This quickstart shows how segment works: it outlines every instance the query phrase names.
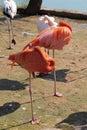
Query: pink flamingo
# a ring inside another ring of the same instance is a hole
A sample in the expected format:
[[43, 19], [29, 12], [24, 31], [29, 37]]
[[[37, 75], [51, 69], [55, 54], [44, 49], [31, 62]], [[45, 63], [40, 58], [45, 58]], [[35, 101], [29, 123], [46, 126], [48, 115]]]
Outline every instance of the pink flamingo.
[[29, 50], [25, 49], [25, 50], [15, 54], [10, 55], [8, 59], [12, 61], [11, 67], [13, 68], [14, 64], [16, 63], [18, 64], [23, 68], [29, 72], [29, 80], [30, 88], [29, 86], [30, 99], [31, 105], [32, 119], [31, 123], [34, 124], [41, 122], [39, 120], [34, 118], [33, 109], [32, 97], [32, 93], [31, 78], [31, 73], [34, 72], [39, 72], [43, 73], [45, 72], [49, 72], [55, 69], [55, 62], [53, 58], [49, 57], [50, 56], [46, 54], [48, 53], [46, 53], [38, 46], [33, 49], [27, 49]]
[[[58, 27], [58, 23], [56, 21], [55, 23], [55, 18], [47, 15], [43, 15], [45, 16], [42, 16], [38, 19], [37, 24], [38, 32], [40, 33], [44, 30], [51, 27]], [[49, 55], [49, 48], [47, 52]], [[54, 49], [53, 51], [53, 57], [54, 55]], [[46, 47], [45, 50], [46, 52]]]
[[[42, 31], [41, 32], [37, 37], [26, 45], [25, 46], [23, 49], [24, 50], [27, 48], [34, 48], [36, 46], [44, 47], [48, 49], [53, 49], [53, 50], [57, 49], [58, 50], [62, 50], [65, 45], [69, 44], [72, 34], [72, 28], [69, 24], [69, 23], [62, 21], [60, 23], [59, 21], [58, 27], [53, 26]], [[57, 92], [56, 91], [56, 73], [54, 69], [54, 95], [58, 97], [61, 97], [62, 95], [61, 93]], [[54, 54], [53, 52], [53, 56], [54, 58]]]

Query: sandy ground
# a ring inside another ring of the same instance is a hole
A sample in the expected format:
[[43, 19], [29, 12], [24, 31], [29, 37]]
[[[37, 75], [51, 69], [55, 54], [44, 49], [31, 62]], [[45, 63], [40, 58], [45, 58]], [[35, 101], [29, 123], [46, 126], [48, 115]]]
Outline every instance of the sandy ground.
[[[64, 18], [55, 17], [56, 21], [58, 22], [62, 20], [66, 21], [70, 23], [73, 29], [72, 36], [72, 38], [69, 45], [65, 47], [62, 51], [55, 51], [56, 71], [57, 76], [57, 80], [56, 82], [58, 91], [60, 91], [63, 95], [63, 97], [59, 98], [53, 97], [53, 87], [54, 83], [53, 78], [53, 73], [50, 73], [52, 74], [41, 77], [37, 77], [36, 79], [32, 79], [33, 91], [33, 95], [34, 113], [35, 117], [39, 118], [41, 121], [40, 125], [31, 125], [30, 123], [31, 117], [30, 100], [28, 94], [28, 85], [29, 87], [28, 78], [28, 74], [25, 70], [18, 66], [14, 66], [14, 70], [11, 70], [10, 66], [11, 62], [7, 60], [9, 55], [20, 51], [23, 47], [27, 43], [31, 40], [38, 34], [37, 27], [36, 23], [39, 16], [31, 16], [29, 17], [19, 16], [13, 20], [15, 39], [17, 43], [13, 48], [14, 49], [10, 50], [7, 49], [9, 41], [8, 40], [8, 27], [7, 20], [5, 20], [5, 18], [1, 13], [0, 22], [0, 130], [8, 130], [6, 129], [13, 130], [52, 130], [58, 129], [65, 130], [87, 130], [87, 74], [87, 21], [83, 21], [75, 20]], [[52, 53], [51, 50], [50, 53]]]

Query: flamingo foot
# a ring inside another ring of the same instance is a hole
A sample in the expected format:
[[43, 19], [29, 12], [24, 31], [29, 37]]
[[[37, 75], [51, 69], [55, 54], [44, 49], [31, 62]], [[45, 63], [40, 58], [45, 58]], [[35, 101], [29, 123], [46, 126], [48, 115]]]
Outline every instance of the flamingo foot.
[[35, 119], [31, 121], [31, 124], [39, 124], [40, 122], [40, 120], [36, 119]]
[[63, 96], [62, 93], [57, 92], [53, 95], [57, 97], [62, 97]]
[[14, 39], [13, 40], [12, 38], [12, 42], [15, 46], [16, 42]]

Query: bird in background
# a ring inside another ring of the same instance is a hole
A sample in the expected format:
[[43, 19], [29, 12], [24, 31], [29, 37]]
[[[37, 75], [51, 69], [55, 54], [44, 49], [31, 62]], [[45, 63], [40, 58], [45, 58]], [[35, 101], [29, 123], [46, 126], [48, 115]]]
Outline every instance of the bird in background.
[[46, 15], [39, 17], [37, 22], [37, 26], [38, 32], [39, 33], [44, 30], [53, 26], [55, 26], [55, 27], [59, 25], [57, 24], [59, 23], [55, 22], [55, 18], [47, 15]]
[[31, 76], [32, 72], [40, 72], [42, 73], [49, 72], [55, 69], [55, 60], [52, 58], [46, 53], [45, 54], [45, 50], [44, 52], [41, 47], [37, 46], [37, 47], [30, 49], [25, 49], [25, 50], [15, 54], [10, 55], [8, 59], [12, 61], [12, 63], [11, 67], [13, 68], [14, 64], [16, 63], [18, 64], [23, 68], [28, 71], [29, 75], [29, 87], [30, 99], [31, 105], [32, 119], [31, 123], [34, 124], [38, 124], [40, 121], [39, 120], [34, 118], [33, 110], [32, 95], [32, 89], [31, 80]]
[[12, 0], [4, 0], [2, 4], [2, 6], [3, 14], [7, 17], [8, 23], [9, 39], [9, 44], [8, 49], [11, 49], [12, 47], [12, 42], [15, 46], [16, 42], [14, 38], [13, 27], [13, 22], [12, 21], [15, 16], [17, 12], [17, 7], [16, 3]]
[[[45, 47], [43, 48], [51, 49], [56, 50], [54, 49], [58, 50], [62, 50], [65, 45], [69, 44], [70, 41], [72, 36], [72, 28], [70, 24], [64, 21], [60, 21], [62, 22], [59, 22], [58, 27], [55, 27], [53, 26], [42, 31], [41, 32], [40, 34], [26, 45], [24, 46], [23, 50], [25, 50], [27, 48], [34, 48], [36, 46]], [[62, 94], [56, 91], [56, 72], [54, 68], [54, 95], [58, 97], [61, 97], [62, 95]], [[54, 55], [53, 53], [53, 57], [54, 59]]]

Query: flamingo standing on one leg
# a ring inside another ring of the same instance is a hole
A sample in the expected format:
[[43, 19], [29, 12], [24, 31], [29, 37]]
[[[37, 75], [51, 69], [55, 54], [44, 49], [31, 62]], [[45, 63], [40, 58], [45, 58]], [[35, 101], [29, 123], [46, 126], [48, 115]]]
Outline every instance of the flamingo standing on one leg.
[[[42, 16], [38, 19], [37, 24], [38, 32], [40, 33], [44, 30], [51, 27], [58, 27], [58, 23], [56, 21], [55, 23], [55, 18], [47, 15], [43, 15], [45, 16]], [[57, 86], [56, 85], [56, 72], [54, 69], [54, 86]], [[62, 96], [62, 94], [60, 93], [57, 94], [60, 96]], [[53, 59], [54, 57], [54, 48], [53, 50]], [[49, 53], [49, 48], [47, 51], [48, 55]], [[45, 50], [46, 52], [46, 47]], [[56, 88], [57, 87], [55, 87], [55, 88]]]
[[39, 123], [39, 120], [38, 120], [34, 118], [33, 109], [32, 97], [32, 93], [31, 78], [31, 73], [34, 72], [39, 72], [43, 73], [45, 72], [49, 72], [55, 69], [55, 62], [53, 58], [49, 57], [50, 56], [46, 54], [48, 53], [45, 53], [39, 46], [37, 47], [33, 48], [35, 49], [30, 49], [22, 51], [18, 53], [10, 55], [8, 59], [12, 61], [13, 62], [11, 66], [12, 68], [13, 66], [15, 63], [15, 62], [21, 66], [22, 68], [26, 69], [29, 73], [29, 81], [30, 85], [29, 89], [30, 97], [31, 106], [32, 116], [32, 122], [30, 123], [34, 124]]
[[[44, 47], [48, 49], [53, 49], [53, 50], [55, 49], [60, 50], [64, 49], [62, 48], [69, 43], [72, 35], [72, 28], [67, 22], [61, 21], [63, 22], [59, 22], [59, 26], [57, 27], [51, 27], [47, 29], [46, 29], [40, 33], [37, 37], [26, 45], [25, 46], [23, 49], [24, 50], [27, 48], [33, 48], [38, 45], [39, 46]], [[62, 94], [58, 92], [56, 92], [56, 74], [54, 70], [54, 95], [59, 97], [63, 95]]]
[[[8, 22], [9, 38], [9, 45], [8, 49], [11, 49], [11, 44], [12, 42], [15, 46], [16, 42], [14, 38], [13, 29], [13, 25], [12, 20], [16, 14], [17, 12], [17, 8], [16, 3], [12, 0], [4, 0], [2, 4], [3, 14], [6, 15], [10, 22], [11, 23]], [[12, 41], [11, 39], [11, 35], [12, 35]], [[12, 33], [12, 34], [11, 34], [11, 33]]]

